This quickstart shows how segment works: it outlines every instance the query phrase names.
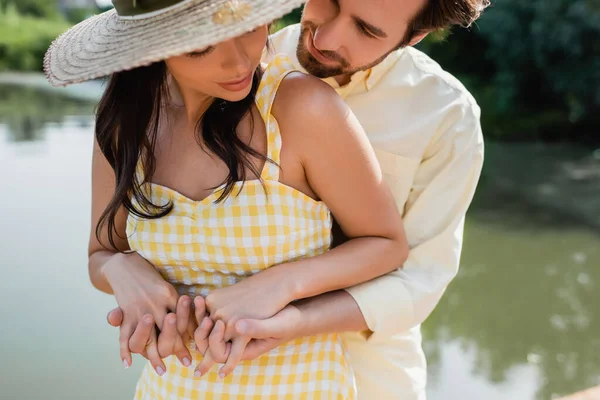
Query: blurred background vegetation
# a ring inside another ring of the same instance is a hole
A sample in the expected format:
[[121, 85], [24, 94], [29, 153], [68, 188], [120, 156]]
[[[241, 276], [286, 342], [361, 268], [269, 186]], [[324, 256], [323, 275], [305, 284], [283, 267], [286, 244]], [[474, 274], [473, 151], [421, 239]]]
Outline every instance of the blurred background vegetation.
[[79, 0], [0, 0], [0, 71], [6, 70], [17, 71], [41, 71], [44, 54], [52, 40], [72, 25], [99, 11], [93, 0], [88, 2]]
[[447, 41], [445, 36], [429, 38], [421, 47], [445, 68], [456, 75], [472, 92], [483, 108], [482, 122], [486, 136], [500, 139], [591, 142], [600, 143], [598, 128], [600, 120], [600, 0], [498, 0], [491, 7], [471, 30], [454, 29]]
[[[472, 29], [457, 29], [428, 37], [419, 47], [461, 80], [474, 95], [483, 109], [482, 121], [485, 136], [493, 139], [516, 141], [575, 142], [595, 145], [599, 143], [598, 127], [600, 123], [600, 0], [497, 0]], [[41, 71], [43, 55], [52, 39], [73, 24], [92, 14], [103, 11], [94, 0], [0, 0], [0, 70], [27, 71]], [[296, 10], [278, 23], [277, 28], [300, 20], [300, 10]]]

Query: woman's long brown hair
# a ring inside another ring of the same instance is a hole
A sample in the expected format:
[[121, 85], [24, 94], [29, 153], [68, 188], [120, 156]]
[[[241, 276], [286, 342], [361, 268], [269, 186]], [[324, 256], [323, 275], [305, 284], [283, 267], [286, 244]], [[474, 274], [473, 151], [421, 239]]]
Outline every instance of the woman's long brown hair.
[[[101, 233], [104, 228], [108, 228], [108, 240], [113, 249], [116, 249], [114, 237], [116, 216], [120, 208], [124, 207], [128, 212], [140, 218], [153, 219], [160, 218], [170, 213], [173, 203], [155, 204], [148, 198], [143, 186], [152, 176], [155, 170], [155, 149], [158, 133], [161, 109], [168, 99], [167, 70], [165, 62], [159, 62], [151, 65], [113, 74], [109, 79], [107, 87], [97, 107], [95, 133], [99, 147], [114, 171], [116, 183], [115, 192], [111, 200], [101, 216], [96, 227], [96, 236], [101, 243]], [[251, 156], [268, 163], [267, 157], [240, 140], [237, 133], [238, 126], [244, 117], [252, 110], [262, 71], [258, 68], [254, 75], [251, 92], [246, 98], [238, 102], [231, 102], [216, 98], [197, 124], [196, 135], [198, 144], [213, 153], [227, 165], [229, 173], [223, 184], [224, 190], [216, 201], [223, 201], [233, 190], [236, 182], [246, 180], [246, 170], [259, 177], [260, 172], [252, 161]], [[137, 179], [136, 171], [141, 159], [144, 181]]]

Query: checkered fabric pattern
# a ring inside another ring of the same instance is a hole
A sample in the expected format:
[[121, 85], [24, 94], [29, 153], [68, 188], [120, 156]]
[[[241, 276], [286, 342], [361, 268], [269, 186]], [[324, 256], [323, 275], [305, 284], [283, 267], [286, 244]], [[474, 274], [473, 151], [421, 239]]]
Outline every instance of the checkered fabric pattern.
[[[152, 220], [140, 219], [131, 214], [128, 219], [127, 234], [131, 248], [153, 263], [165, 279], [175, 285], [181, 294], [205, 296], [213, 289], [231, 285], [246, 277], [277, 264], [323, 253], [330, 247], [331, 223], [329, 210], [325, 205], [290, 187], [279, 182], [279, 167], [267, 162], [262, 172], [262, 181], [248, 181], [238, 184], [232, 194], [223, 202], [215, 203], [223, 188], [218, 188], [203, 201], [194, 201], [169, 188], [154, 184], [146, 184], [154, 204], [173, 203], [173, 211], [163, 218]], [[327, 399], [346, 400], [355, 398], [354, 378], [340, 336], [335, 333], [298, 339], [277, 348], [255, 360], [242, 362], [231, 375], [223, 380], [218, 378], [218, 365], [198, 380], [193, 377], [194, 368], [184, 368], [174, 356], [166, 359], [167, 372], [162, 378], [157, 375], [150, 364], [146, 366], [138, 383], [135, 400], [179, 399]], [[294, 68], [287, 58], [279, 55], [266, 69], [257, 94], [256, 103], [265, 122], [268, 138], [268, 156], [278, 164], [281, 146], [281, 137], [277, 122], [271, 114], [271, 107], [280, 82]], [[191, 349], [195, 366], [203, 356]]]

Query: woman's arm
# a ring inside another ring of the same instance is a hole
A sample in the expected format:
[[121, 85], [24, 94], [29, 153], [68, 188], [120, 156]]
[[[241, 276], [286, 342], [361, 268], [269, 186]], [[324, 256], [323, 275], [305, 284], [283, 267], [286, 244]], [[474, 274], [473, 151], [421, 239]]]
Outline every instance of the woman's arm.
[[95, 288], [109, 294], [114, 293], [104, 273], [104, 268], [110, 261], [127, 256], [119, 252], [130, 250], [125, 236], [126, 214], [125, 209], [120, 210], [115, 221], [115, 229], [113, 235], [117, 249], [109, 249], [108, 229], [103, 229], [100, 236], [101, 244], [96, 235], [96, 228], [102, 214], [108, 205], [115, 191], [115, 180], [112, 168], [102, 153], [95, 139], [92, 160], [92, 202], [91, 229], [88, 250], [89, 261], [88, 265], [90, 280]]
[[212, 364], [215, 356], [228, 359], [219, 372], [225, 375], [230, 373], [241, 358], [250, 337], [236, 337], [234, 323], [241, 318], [269, 318], [293, 301], [348, 287], [376, 278], [402, 266], [408, 255], [408, 247], [400, 215], [392, 195], [385, 182], [373, 150], [361, 126], [341, 98], [325, 83], [307, 75], [293, 74], [284, 80], [276, 98], [273, 111], [281, 129], [283, 146], [288, 152], [285, 157], [297, 159], [303, 168], [286, 168], [282, 151], [283, 182], [325, 202], [338, 222], [349, 241], [321, 255], [275, 266], [243, 280], [233, 286], [213, 291], [206, 297], [206, 305], [213, 320], [226, 322], [215, 325], [226, 341], [234, 338], [230, 353], [215, 355], [212, 350], [196, 370], [204, 374]]
[[[95, 140], [92, 165], [92, 216], [90, 238], [88, 251], [89, 257], [89, 273], [92, 284], [101, 291], [115, 295], [116, 300], [123, 313], [122, 323], [120, 327], [120, 345], [121, 359], [126, 367], [131, 365], [130, 339], [136, 337], [137, 329], [142, 328], [146, 320], [150, 319], [153, 327], [155, 322], [161, 328], [167, 313], [176, 311], [179, 297], [174, 287], [163, 279], [153, 266], [137, 253], [124, 254], [129, 248], [125, 233], [127, 214], [124, 208], [117, 214], [113, 236], [117, 249], [111, 249], [108, 238], [108, 230], [106, 226], [100, 233], [100, 242], [96, 236], [96, 228], [102, 214], [109, 203], [115, 191], [115, 180], [113, 171]], [[149, 343], [146, 356], [152, 363], [159, 373], [165, 369], [158, 351], [156, 333], [153, 329], [153, 334]], [[180, 359], [191, 358], [185, 346], [179, 346], [176, 353]], [[188, 309], [191, 308], [191, 300], [187, 304]]]
[[402, 266], [409, 252], [400, 215], [392, 195], [384, 181], [378, 162], [365, 134], [355, 118], [343, 101], [330, 87], [315, 78], [294, 73], [283, 82], [275, 102], [274, 113], [281, 127], [283, 147], [281, 161], [283, 168], [282, 182], [325, 202], [350, 240], [344, 244], [321, 255], [275, 266], [245, 279], [233, 286], [213, 291], [206, 297], [206, 304], [213, 320], [223, 319], [228, 325], [228, 339], [232, 331], [231, 320], [237, 318], [268, 318], [293, 301], [352, 286], [385, 274]]
[[279, 266], [283, 286], [290, 285], [293, 289], [292, 301], [355, 285], [385, 274], [401, 267], [408, 255], [408, 246], [401, 218], [392, 194], [384, 180], [378, 161], [363, 129], [344, 101], [326, 84], [310, 76], [293, 74], [284, 81], [276, 99], [274, 110], [284, 136], [282, 140], [285, 146], [293, 146], [303, 166], [307, 181], [318, 198], [327, 204], [349, 241], [322, 255], [297, 261]]

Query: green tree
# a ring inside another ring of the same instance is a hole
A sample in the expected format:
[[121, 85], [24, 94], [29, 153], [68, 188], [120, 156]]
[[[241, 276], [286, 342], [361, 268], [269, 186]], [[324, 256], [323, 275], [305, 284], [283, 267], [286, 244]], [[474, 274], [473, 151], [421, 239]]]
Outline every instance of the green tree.
[[429, 41], [423, 44], [422, 48], [447, 69], [460, 77], [482, 105], [485, 134], [497, 137], [516, 139], [573, 140], [600, 142], [596, 130], [600, 120], [600, 0], [534, 0], [526, 2], [515, 0], [504, 0], [495, 2], [471, 31], [455, 30], [449, 40], [436, 43]]
[[0, 70], [35, 71], [41, 71], [44, 55], [51, 42], [61, 33], [68, 29], [69, 24], [60, 19], [46, 19], [20, 14], [13, 3], [7, 7], [0, 10]]
[[0, 0], [0, 11], [5, 11], [11, 6], [15, 7], [19, 14], [26, 15], [38, 18], [55, 19], [59, 19], [60, 17], [58, 0]]

